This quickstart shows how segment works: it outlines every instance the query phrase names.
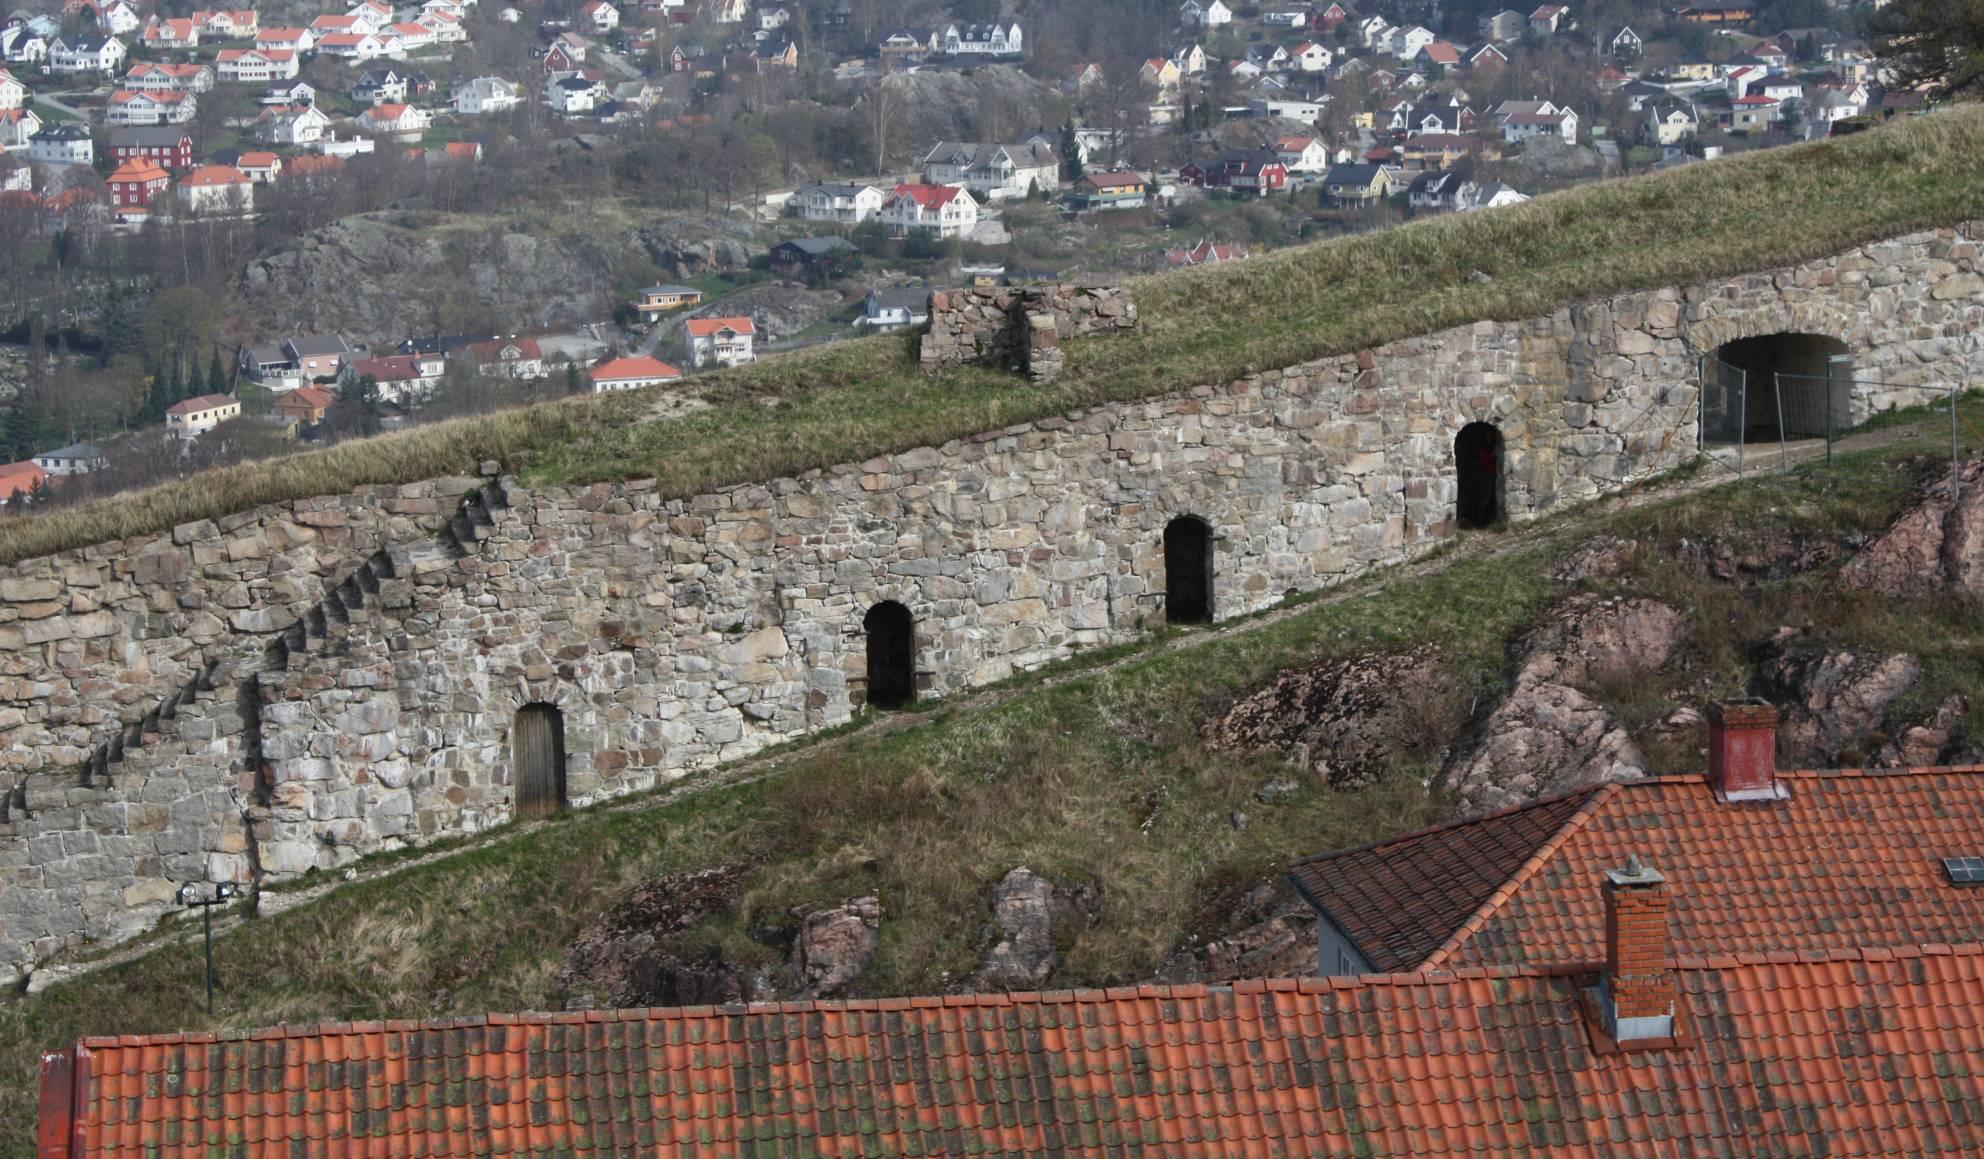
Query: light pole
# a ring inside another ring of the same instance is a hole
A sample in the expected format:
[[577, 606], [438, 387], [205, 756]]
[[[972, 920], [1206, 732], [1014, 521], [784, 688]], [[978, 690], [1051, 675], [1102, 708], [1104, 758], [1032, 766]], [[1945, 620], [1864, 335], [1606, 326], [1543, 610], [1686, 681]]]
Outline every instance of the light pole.
[[185, 883], [178, 891], [178, 900], [182, 906], [199, 907], [202, 913], [205, 950], [206, 1005], [208, 1014], [212, 1015], [214, 1007], [215, 974], [214, 969], [211, 918], [212, 907], [225, 904], [237, 896], [239, 891], [232, 883], [223, 882], [217, 884], [211, 897], [204, 895], [199, 883]]

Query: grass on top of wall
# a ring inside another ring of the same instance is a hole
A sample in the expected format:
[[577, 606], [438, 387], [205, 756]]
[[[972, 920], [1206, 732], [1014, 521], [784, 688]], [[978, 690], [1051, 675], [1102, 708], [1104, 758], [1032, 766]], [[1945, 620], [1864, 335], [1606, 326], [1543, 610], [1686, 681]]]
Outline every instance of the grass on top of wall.
[[930, 444], [1094, 404], [1157, 395], [1484, 319], [1512, 320], [1549, 313], [1566, 302], [1795, 263], [1909, 231], [1984, 218], [1984, 108], [1966, 106], [1846, 138], [1759, 152], [1545, 196], [1515, 207], [1420, 221], [1392, 230], [1296, 247], [1239, 263], [1138, 279], [1130, 287], [1144, 321], [1137, 335], [1084, 338], [1067, 343], [1067, 373], [1053, 386], [1033, 386], [1006, 374], [968, 367], [928, 377], [916, 368], [911, 337], [882, 336], [786, 354], [708, 379], [711, 408], [669, 421], [646, 421], [653, 399], [646, 393], [543, 404], [217, 472], [44, 515], [0, 521], [0, 564], [157, 530], [270, 502], [470, 471], [479, 460], [495, 459], [534, 482], [584, 482], [654, 476], [668, 495], [686, 495]]

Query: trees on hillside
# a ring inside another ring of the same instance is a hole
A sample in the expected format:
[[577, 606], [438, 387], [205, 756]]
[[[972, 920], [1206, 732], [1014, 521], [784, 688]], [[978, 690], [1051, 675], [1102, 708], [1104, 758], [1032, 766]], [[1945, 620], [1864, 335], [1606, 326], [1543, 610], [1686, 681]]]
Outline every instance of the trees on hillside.
[[1867, 15], [1866, 30], [1875, 50], [1899, 84], [1906, 86], [1929, 84], [1948, 95], [1976, 94], [1984, 89], [1984, 0], [1895, 0], [1891, 5]]

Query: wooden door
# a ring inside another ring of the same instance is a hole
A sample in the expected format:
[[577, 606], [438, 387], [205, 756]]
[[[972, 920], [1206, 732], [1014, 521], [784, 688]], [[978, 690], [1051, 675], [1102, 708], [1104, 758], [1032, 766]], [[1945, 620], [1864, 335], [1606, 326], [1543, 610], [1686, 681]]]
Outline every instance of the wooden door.
[[553, 706], [542, 704], [526, 705], [517, 713], [512, 741], [516, 800], [515, 814], [518, 818], [541, 817], [555, 812], [565, 804], [565, 767], [561, 713]]

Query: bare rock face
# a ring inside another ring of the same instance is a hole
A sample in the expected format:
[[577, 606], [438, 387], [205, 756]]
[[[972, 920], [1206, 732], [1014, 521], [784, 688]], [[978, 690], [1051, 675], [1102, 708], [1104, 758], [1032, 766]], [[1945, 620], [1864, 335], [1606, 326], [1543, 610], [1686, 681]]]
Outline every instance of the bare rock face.
[[809, 914], [803, 920], [793, 948], [793, 964], [801, 982], [803, 997], [818, 997], [834, 993], [859, 976], [872, 961], [879, 943], [879, 924], [883, 910], [878, 897], [868, 896], [850, 900], [834, 908]]
[[720, 216], [709, 216], [663, 220], [638, 227], [634, 239], [662, 273], [673, 280], [683, 281], [711, 274], [746, 270], [753, 255], [748, 227]]
[[1589, 579], [1617, 579], [1629, 573], [1637, 560], [1638, 546], [1637, 541], [1611, 536], [1598, 536], [1583, 543], [1564, 560], [1553, 576], [1561, 582], [1574, 583]]
[[1893, 745], [1892, 758], [1883, 762], [1905, 767], [1921, 767], [1953, 762], [1951, 755], [1961, 740], [1962, 724], [1970, 708], [1970, 699], [1960, 694], [1952, 694], [1943, 701], [1929, 719], [1900, 729]]
[[1692, 637], [1692, 628], [1682, 612], [1659, 601], [1643, 598], [1607, 598], [1591, 595], [1575, 595], [1557, 605], [1524, 639], [1516, 681], [1558, 683], [1581, 687], [1664, 668], [1676, 660]]
[[774, 982], [766, 970], [727, 962], [713, 952], [684, 957], [668, 945], [672, 938], [729, 909], [741, 890], [742, 868], [727, 866], [670, 875], [640, 885], [576, 937], [559, 983], [566, 993], [582, 996], [576, 1005], [663, 1006], [728, 1003], [777, 997]]
[[1470, 812], [1490, 811], [1521, 804], [1542, 796], [1601, 781], [1632, 779], [1646, 774], [1647, 757], [1604, 707], [1573, 687], [1543, 680], [1519, 683], [1488, 719], [1476, 748], [1450, 768], [1443, 779]]
[[[1780, 764], [1787, 767], [1855, 766], [1876, 763], [1880, 752], [1890, 741], [1882, 730], [1893, 705], [1914, 686], [1921, 673], [1921, 664], [1914, 655], [1799, 648], [1795, 631], [1782, 629], [1769, 645], [1757, 677], [1764, 695], [1781, 705], [1778, 746]], [[1918, 738], [1918, 748], [1928, 738]]]
[[1315, 911], [1309, 905], [1268, 881], [1245, 894], [1223, 924], [1230, 932], [1178, 950], [1165, 963], [1153, 980], [1171, 984], [1203, 983], [1214, 984], [1246, 978], [1314, 976], [1316, 968]]
[[1060, 963], [1062, 941], [1071, 941], [1079, 931], [1092, 926], [1099, 916], [1100, 888], [1090, 883], [1071, 887], [1058, 884], [1022, 866], [1012, 870], [992, 889], [992, 942], [980, 968], [965, 983], [973, 992], [1040, 989]]
[[1332, 658], [1278, 674], [1270, 683], [1238, 700], [1227, 712], [1208, 721], [1202, 731], [1210, 747], [1238, 751], [1275, 750], [1299, 754], [1316, 775], [1335, 788], [1375, 783], [1394, 762], [1407, 757], [1439, 758], [1422, 750], [1457, 728], [1466, 706], [1454, 702], [1453, 685], [1441, 654], [1429, 646], [1406, 652]]
[[1917, 500], [1840, 570], [1841, 583], [1891, 597], [1919, 596], [1942, 591], [1956, 591], [1972, 596], [1984, 596], [1984, 458], [1965, 461], [1958, 470], [1959, 496], [1952, 501], [1948, 473], [1922, 490]]
[[1797, 534], [1773, 527], [1737, 536], [1683, 542], [1682, 556], [1699, 574], [1740, 587], [1784, 579], [1829, 565], [1841, 555], [1841, 545], [1834, 540]]

